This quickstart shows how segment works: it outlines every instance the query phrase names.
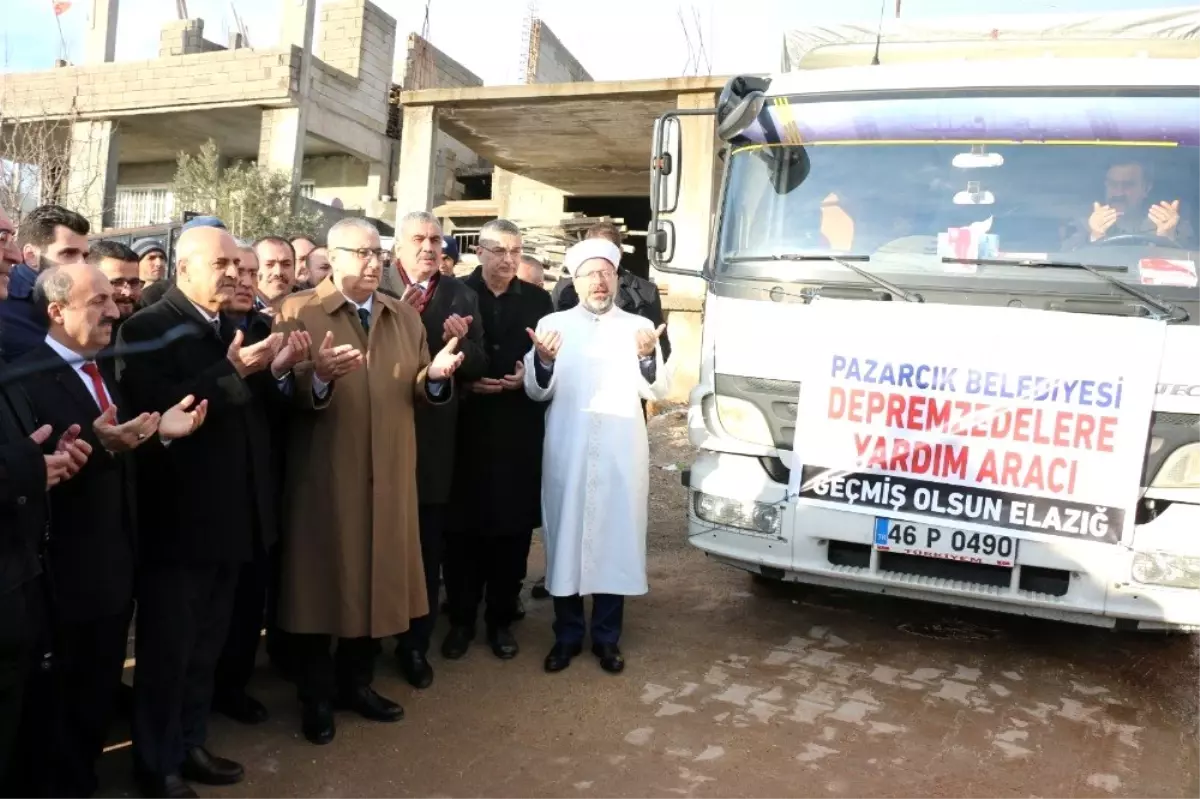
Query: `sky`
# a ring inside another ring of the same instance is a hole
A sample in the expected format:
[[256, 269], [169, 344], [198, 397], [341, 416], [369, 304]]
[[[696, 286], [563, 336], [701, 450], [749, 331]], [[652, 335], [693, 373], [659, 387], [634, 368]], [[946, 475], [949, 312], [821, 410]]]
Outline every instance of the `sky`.
[[[533, 4], [540, 16], [597, 81], [678, 76], [682, 74], [727, 74], [778, 71], [783, 30], [814, 24], [878, 20], [881, 0], [592, 0], [428, 0], [430, 41], [492, 85], [518, 82], [523, 22]], [[69, 60], [82, 61], [84, 35], [94, 0], [75, 0], [56, 26], [52, 0], [0, 0], [0, 71], [22, 71], [49, 68], [65, 47]], [[1006, 13], [1053, 12], [1066, 13], [1180, 7], [1182, 0], [902, 0], [902, 19]], [[282, 7], [288, 0], [187, 0], [188, 15], [205, 19], [205, 37], [225, 45], [230, 30], [236, 30], [233, 8], [247, 27], [251, 46], [268, 49], [276, 45]], [[177, 18], [175, 0], [120, 0], [117, 61], [138, 60], [156, 57], [161, 25]], [[427, 0], [374, 0], [382, 9], [396, 18], [398, 47], [410, 32], [421, 32]], [[696, 70], [697, 43], [702, 40], [707, 55]], [[894, 15], [894, 0], [882, 0], [889, 15]]]

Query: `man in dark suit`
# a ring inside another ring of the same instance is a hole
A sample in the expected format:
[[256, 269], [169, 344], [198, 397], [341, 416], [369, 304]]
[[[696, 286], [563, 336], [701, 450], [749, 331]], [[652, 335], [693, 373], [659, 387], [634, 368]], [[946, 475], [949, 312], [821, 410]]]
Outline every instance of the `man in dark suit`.
[[[278, 533], [266, 537], [277, 542], [272, 546], [264, 543], [262, 535], [255, 538], [252, 558], [241, 567], [228, 632], [216, 667], [213, 709], [243, 724], [258, 724], [267, 720], [268, 713], [264, 705], [246, 691], [254, 671], [258, 648], [265, 619], [268, 631], [268, 650], [281, 666], [286, 666], [282, 643], [287, 634], [275, 629], [274, 620], [278, 583]], [[258, 293], [260, 263], [254, 248], [242, 248], [237, 283], [232, 300], [221, 311], [244, 336], [244, 344], [254, 346], [271, 336], [272, 320], [259, 308]], [[251, 382], [259, 410], [268, 420], [274, 485], [281, 485], [283, 470], [283, 442], [290, 404], [276, 387], [260, 377]], [[281, 492], [276, 491], [276, 519], [280, 511]]]
[[522, 359], [531, 346], [528, 330], [552, 310], [549, 293], [515, 277], [522, 252], [521, 230], [508, 219], [489, 222], [480, 230], [478, 250], [481, 266], [463, 281], [477, 296], [489, 361], [487, 375], [467, 385], [458, 422], [453, 488], [446, 537], [445, 574], [452, 626], [442, 645], [442, 655], [453, 660], [465, 656], [474, 637], [479, 604], [486, 594], [487, 640], [494, 654], [501, 659], [514, 658], [520, 649], [510, 627], [518, 615], [518, 599], [533, 530], [540, 525], [541, 468], [545, 406], [528, 398], [524, 392]]
[[[413, 212], [402, 218], [395, 244], [396, 265], [385, 272], [384, 287], [411, 304], [420, 314], [426, 329], [427, 346], [431, 358], [452, 338], [457, 337], [464, 360], [454, 377], [465, 383], [485, 376], [488, 364], [476, 294], [454, 277], [441, 273], [443, 237], [437, 218], [426, 212]], [[412, 620], [409, 629], [397, 637], [396, 659], [399, 669], [409, 683], [420, 690], [432, 684], [433, 672], [427, 656], [437, 615], [445, 520], [453, 475], [459, 392], [454, 391], [448, 403], [416, 407], [417, 469], [421, 550], [430, 613]]]
[[233, 298], [241, 259], [234, 239], [224, 229], [205, 226], [185, 230], [176, 246], [177, 282], [157, 303], [134, 314], [121, 328], [118, 347], [155, 340], [184, 326], [197, 335], [177, 338], [167, 347], [121, 359], [118, 364], [119, 385], [133, 411], [153, 410], [187, 394], [208, 401], [207, 424], [194, 435], [172, 447], [138, 450], [139, 569], [133, 745], [137, 774], [147, 795], [194, 796], [184, 778], [207, 784], [233, 784], [245, 776], [241, 764], [211, 755], [204, 746], [216, 663], [225, 639], [241, 565], [250, 560], [256, 535], [265, 539], [276, 531], [276, 501], [267, 422], [256, 403], [251, 383], [289, 354], [275, 334], [254, 346], [243, 346], [244, 336], [219, 310]]
[[[79, 428], [68, 429], [53, 453], [45, 453], [42, 446], [51, 440], [52, 426], [37, 424], [35, 412], [24, 391], [14, 382], [12, 370], [0, 359], [0, 795], [22, 795], [21, 787], [13, 782], [14, 751], [27, 679], [37, 656], [50, 652], [42, 635], [44, 587], [41, 577], [40, 553], [45, 542], [48, 507], [46, 491], [76, 473], [84, 465], [91, 451], [86, 442], [78, 439]], [[0, 302], [7, 298], [9, 272], [21, 257], [15, 246], [13, 226], [6, 214], [0, 209]]]
[[96, 355], [109, 345], [120, 314], [113, 286], [96, 265], [79, 264], [51, 268], [39, 275], [33, 295], [48, 319], [48, 336], [13, 366], [39, 369], [21, 381], [41, 423], [50, 423], [58, 434], [77, 426], [94, 453], [77, 477], [50, 491], [50, 525], [45, 557], [53, 667], [37, 674], [29, 701], [33, 717], [25, 734], [39, 743], [31, 747], [32, 793], [51, 796], [90, 796], [97, 788], [94, 766], [103, 749], [124, 662], [133, 601], [136, 518], [132, 450], [151, 442], [156, 446], [187, 435], [203, 421], [204, 403], [189, 413], [193, 400], [187, 397], [164, 413], [124, 414], [110, 358], [97, 362]]

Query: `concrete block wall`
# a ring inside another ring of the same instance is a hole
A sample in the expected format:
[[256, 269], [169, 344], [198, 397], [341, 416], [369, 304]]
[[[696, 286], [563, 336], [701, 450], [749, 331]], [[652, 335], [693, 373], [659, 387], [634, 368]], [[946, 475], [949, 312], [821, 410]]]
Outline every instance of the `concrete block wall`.
[[523, 81], [527, 84], [593, 81], [593, 79], [587, 71], [562, 43], [544, 21], [535, 18], [530, 28], [527, 45], [526, 72]]
[[159, 58], [199, 53], [220, 51], [227, 48], [203, 38], [204, 20], [196, 18], [169, 22], [162, 27], [160, 34]]
[[397, 67], [393, 81], [405, 91], [409, 91], [436, 88], [456, 88], [484, 86], [483, 80], [461, 64], [420, 36], [414, 33], [408, 36], [405, 58]]
[[0, 84], [0, 106], [4, 106], [6, 116], [20, 118], [93, 116], [111, 114], [144, 113], [147, 108], [165, 109], [214, 104], [249, 105], [282, 105], [293, 101], [299, 80], [299, 51], [267, 51], [246, 49], [175, 56], [146, 61], [124, 62], [68, 67], [29, 73], [9, 73]]
[[313, 99], [319, 104], [356, 122], [382, 134], [386, 129], [396, 37], [396, 22], [368, 0], [339, 0], [321, 6], [321, 34], [317, 49], [318, 60], [313, 62]]

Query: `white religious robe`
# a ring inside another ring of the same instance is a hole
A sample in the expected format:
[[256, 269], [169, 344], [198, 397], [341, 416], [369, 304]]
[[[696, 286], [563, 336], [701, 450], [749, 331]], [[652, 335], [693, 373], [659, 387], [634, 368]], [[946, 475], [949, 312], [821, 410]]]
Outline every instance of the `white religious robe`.
[[548, 315], [539, 321], [537, 332], [558, 331], [563, 339], [547, 387], [539, 386], [536, 375], [536, 347], [525, 356], [524, 387], [529, 398], [548, 402], [542, 473], [543, 536], [546, 554], [546, 589], [553, 596], [601, 594], [640, 595], [648, 591], [645, 563], [649, 481], [649, 444], [639, 399], [662, 399], [670, 383], [659, 349], [655, 352], [655, 381], [652, 385], [641, 374], [635, 332], [654, 329], [652, 322], [614, 307], [601, 316], [594, 315], [581, 304], [569, 310]]

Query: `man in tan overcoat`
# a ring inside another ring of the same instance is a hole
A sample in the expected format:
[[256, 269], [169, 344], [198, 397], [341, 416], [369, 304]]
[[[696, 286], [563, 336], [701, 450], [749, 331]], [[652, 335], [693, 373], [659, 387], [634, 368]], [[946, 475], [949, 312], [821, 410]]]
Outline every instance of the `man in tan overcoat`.
[[[314, 288], [285, 297], [276, 320], [277, 331], [305, 330], [311, 342], [312, 361], [298, 365], [279, 384], [299, 408], [289, 425], [279, 625], [294, 634], [304, 734], [312, 743], [327, 744], [334, 738], [333, 702], [375, 721], [396, 721], [403, 717], [403, 708], [371, 689], [377, 639], [404, 632], [427, 608], [419, 534], [414, 409], [416, 402], [446, 402], [453, 389], [451, 377], [463, 358], [453, 338], [430, 360], [422, 318], [411, 305], [377, 291], [382, 268], [379, 234], [369, 222], [351, 217], [334, 225], [327, 236], [332, 274]], [[331, 637], [338, 638], [336, 658], [330, 654]]]

